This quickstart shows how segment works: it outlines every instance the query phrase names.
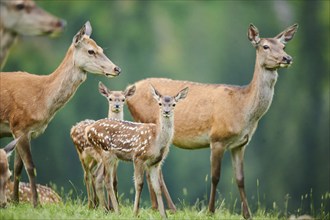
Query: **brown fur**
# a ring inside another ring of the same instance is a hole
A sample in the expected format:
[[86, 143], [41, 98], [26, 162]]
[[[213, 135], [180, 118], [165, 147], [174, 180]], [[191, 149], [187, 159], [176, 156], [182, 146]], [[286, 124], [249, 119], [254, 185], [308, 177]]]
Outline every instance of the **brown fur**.
[[211, 173], [212, 179], [209, 206], [209, 212], [215, 212], [215, 200], [216, 188], [220, 178], [221, 162], [225, 150], [231, 150], [233, 165], [241, 198], [243, 210], [243, 215], [246, 219], [251, 217], [247, 202], [244, 185], [243, 161], [245, 148], [255, 132], [259, 120], [267, 111], [271, 104], [274, 92], [274, 87], [278, 76], [277, 69], [280, 67], [285, 67], [291, 65], [291, 57], [286, 54], [283, 49], [286, 42], [292, 38], [297, 28], [297, 25], [293, 25], [274, 38], [259, 38], [259, 32], [255, 26], [250, 25], [248, 32], [248, 36], [251, 42], [256, 48], [256, 60], [253, 78], [249, 85], [243, 87], [220, 84], [214, 85], [167, 79], [152, 78], [143, 80], [136, 83], [136, 93], [134, 97], [128, 101], [128, 107], [133, 117], [137, 121], [147, 123], [154, 123], [157, 118], [156, 104], [152, 102], [152, 97], [148, 92], [148, 85], [152, 84], [158, 88], [161, 93], [173, 94], [178, 87], [189, 86], [189, 96], [175, 110], [175, 134], [173, 139], [173, 143], [180, 148], [193, 149], [205, 148], [210, 146], [211, 150]]
[[[74, 94], [79, 86], [87, 77], [87, 72], [113, 77], [119, 75], [121, 69], [115, 65], [103, 54], [103, 50], [90, 38], [91, 31], [91, 24], [87, 22], [74, 38], [63, 61], [55, 71], [49, 75], [40, 76], [24, 72], [0, 72], [0, 137], [9, 136], [20, 137], [16, 150], [14, 172], [14, 194], [13, 198], [15, 202], [19, 202], [18, 189], [19, 179], [23, 166], [23, 162], [29, 177], [31, 188], [33, 205], [37, 207], [38, 199], [35, 180], [36, 172], [33, 162], [30, 147], [30, 142], [31, 138], [35, 138], [42, 134], [58, 110], [66, 104]], [[89, 54], [92, 49], [93, 54]]]
[[[152, 190], [151, 194], [154, 193], [156, 197], [159, 211], [162, 217], [166, 218], [166, 214], [162, 198], [162, 190], [166, 197], [170, 197], [163, 178], [160, 171], [162, 162], [164, 161], [169, 151], [169, 146], [172, 139], [174, 130], [173, 125], [174, 119], [173, 113], [174, 107], [178, 101], [185, 98], [187, 94], [188, 88], [184, 89], [174, 96], [163, 96], [156, 90], [152, 86], [153, 96], [158, 102], [160, 109], [158, 119], [156, 124], [150, 123], [136, 123], [108, 118], [99, 120], [85, 129], [86, 133], [86, 137], [88, 140], [102, 156], [102, 160], [106, 170], [106, 182], [106, 187], [115, 211], [119, 212], [118, 202], [115, 196], [113, 187], [114, 173], [119, 159], [126, 161], [132, 161], [134, 165], [135, 194], [134, 211], [135, 215], [138, 214], [140, 198], [143, 185], [143, 179], [144, 171], [148, 173], [151, 182]], [[171, 208], [175, 210], [175, 205], [170, 204]], [[97, 189], [98, 194], [102, 193], [101, 189]]]

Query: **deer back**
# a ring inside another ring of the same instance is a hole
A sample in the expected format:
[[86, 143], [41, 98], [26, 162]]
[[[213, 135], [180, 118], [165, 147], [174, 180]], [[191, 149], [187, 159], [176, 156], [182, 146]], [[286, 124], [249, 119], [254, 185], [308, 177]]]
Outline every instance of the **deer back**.
[[107, 118], [96, 121], [93, 125], [86, 127], [86, 133], [88, 141], [97, 147], [116, 155], [119, 159], [129, 161], [133, 160], [133, 158], [150, 152], [151, 148], [154, 144], [155, 139], [156, 135], [156, 124], [147, 124], [137, 123], [112, 119]]

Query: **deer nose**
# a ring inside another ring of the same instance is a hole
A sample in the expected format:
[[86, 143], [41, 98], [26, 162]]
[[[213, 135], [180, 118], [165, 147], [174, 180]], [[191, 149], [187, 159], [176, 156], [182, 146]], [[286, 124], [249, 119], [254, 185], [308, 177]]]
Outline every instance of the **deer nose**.
[[282, 61], [288, 63], [286, 64], [290, 64], [292, 61], [292, 57], [288, 55], [286, 56], [284, 56], [282, 60]]
[[117, 66], [114, 68], [114, 72], [117, 74], [120, 74], [121, 72], [121, 68]]
[[66, 25], [66, 21], [62, 19], [59, 20], [53, 23], [54, 27], [59, 28], [64, 28]]
[[120, 106], [117, 104], [116, 103], [115, 108], [119, 109]]

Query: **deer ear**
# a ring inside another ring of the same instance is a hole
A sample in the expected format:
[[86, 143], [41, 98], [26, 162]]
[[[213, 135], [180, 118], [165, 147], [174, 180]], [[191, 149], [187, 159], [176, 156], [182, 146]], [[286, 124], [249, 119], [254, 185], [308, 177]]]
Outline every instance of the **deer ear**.
[[174, 97], [176, 101], [177, 102], [185, 98], [186, 98], [187, 94], [188, 94], [189, 88], [187, 87], [183, 89]]
[[100, 94], [106, 97], [107, 98], [108, 97], [110, 92], [106, 86], [101, 82], [99, 82], [98, 87]]
[[250, 24], [247, 35], [248, 35], [248, 38], [254, 47], [256, 47], [259, 43], [260, 41], [259, 32], [257, 28], [258, 27], [256, 27], [252, 24]]
[[18, 137], [17, 139], [15, 139], [8, 144], [3, 149], [6, 153], [8, 158], [14, 150], [17, 143], [19, 139]]
[[156, 101], [159, 101], [162, 96], [150, 83], [151, 88], [151, 92], [153, 96]]
[[284, 44], [285, 44], [292, 39], [298, 28], [298, 24], [295, 24], [287, 28], [282, 32], [275, 37], [277, 39]]
[[136, 86], [134, 85], [132, 85], [128, 87], [124, 92], [125, 99], [126, 98], [133, 96], [136, 90]]
[[74, 45], [76, 46], [82, 41], [83, 37], [83, 36], [87, 35], [86, 36], [90, 37], [91, 33], [92, 33], [92, 29], [91, 25], [89, 21], [87, 21], [77, 34], [74, 36], [73, 41]]

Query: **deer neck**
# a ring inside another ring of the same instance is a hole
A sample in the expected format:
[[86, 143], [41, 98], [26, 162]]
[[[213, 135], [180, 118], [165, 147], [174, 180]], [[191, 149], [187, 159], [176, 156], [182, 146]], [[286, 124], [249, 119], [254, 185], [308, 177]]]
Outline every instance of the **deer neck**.
[[115, 112], [111, 111], [111, 107], [109, 106], [108, 118], [111, 118], [119, 120], [123, 120], [124, 118], [123, 114], [123, 110], [119, 111], [120, 112]]
[[8, 55], [10, 49], [13, 44], [14, 44], [18, 37], [17, 33], [11, 31], [5, 28], [3, 24], [1, 22], [0, 24], [0, 63], [0, 67], [2, 67]]
[[247, 87], [248, 93], [246, 94], [250, 97], [248, 98], [249, 106], [249, 112], [250, 120], [254, 120], [257, 121], [266, 113], [269, 108], [271, 104], [274, 93], [275, 84], [277, 80], [278, 74], [276, 69], [267, 69], [258, 62], [258, 53], [256, 61], [253, 78], [251, 82]]
[[160, 149], [161, 150], [167, 147], [168, 147], [172, 140], [174, 132], [174, 119], [173, 115], [169, 117], [165, 117], [162, 115], [161, 114], [157, 123], [158, 125], [158, 129], [157, 134], [158, 134], [156, 139], [158, 144], [157, 144]]
[[85, 72], [81, 69], [75, 65], [73, 57], [74, 57], [74, 49], [71, 45], [65, 57], [62, 62], [56, 70], [51, 74], [48, 77], [49, 82], [47, 88], [45, 88], [48, 94], [47, 98], [48, 102], [47, 105], [49, 108], [51, 115], [61, 108], [65, 103], [67, 103], [74, 94], [81, 83], [85, 81], [87, 76]]

